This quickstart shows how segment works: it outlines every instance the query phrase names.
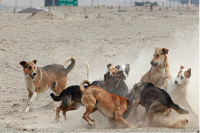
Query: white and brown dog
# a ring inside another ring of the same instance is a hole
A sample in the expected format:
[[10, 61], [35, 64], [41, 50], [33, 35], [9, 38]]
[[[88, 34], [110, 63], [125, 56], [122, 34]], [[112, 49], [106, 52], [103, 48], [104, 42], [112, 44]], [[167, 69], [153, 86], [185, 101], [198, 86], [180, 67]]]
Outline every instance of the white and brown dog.
[[185, 68], [181, 65], [179, 73], [172, 76], [171, 80], [168, 82], [167, 87], [167, 91], [171, 97], [173, 101], [179, 104], [182, 104], [188, 108], [194, 116], [194, 117], [198, 118], [198, 116], [193, 110], [188, 102], [187, 97], [187, 87], [189, 83], [191, 75], [191, 68], [187, 69], [183, 69]]
[[23, 110], [22, 111], [28, 112], [30, 104], [33, 102], [39, 93], [43, 93], [45, 91], [50, 88], [56, 95], [59, 95], [67, 86], [67, 75], [74, 67], [76, 63], [76, 58], [72, 56], [73, 57], [69, 57], [66, 62], [65, 65], [71, 60], [71, 64], [65, 69], [63, 65], [55, 64], [49, 65], [42, 67], [36, 67], [37, 60], [29, 61], [31, 62], [21, 61], [20, 64], [23, 68], [23, 70], [25, 78], [26, 87], [28, 91], [28, 98], [25, 106]]
[[170, 67], [169, 68], [168, 57], [168, 52], [169, 50], [165, 48], [156, 48], [155, 51], [154, 55], [153, 53], [153, 58], [151, 62], [150, 61], [151, 65], [152, 65], [150, 70], [143, 76], [142, 77], [140, 81], [143, 82], [149, 82], [153, 83], [156, 87], [162, 88], [162, 86], [165, 91], [166, 89], [166, 87], [168, 82], [171, 78]]

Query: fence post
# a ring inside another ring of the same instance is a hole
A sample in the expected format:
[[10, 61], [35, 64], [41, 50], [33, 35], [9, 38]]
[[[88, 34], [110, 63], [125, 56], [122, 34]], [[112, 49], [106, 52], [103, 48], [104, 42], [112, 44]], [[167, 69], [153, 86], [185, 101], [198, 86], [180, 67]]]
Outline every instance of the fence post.
[[187, 0], [187, 10], [188, 12], [189, 1], [190, 0]]
[[119, 4], [119, 12], [121, 12], [121, 8]]
[[53, 12], [54, 10], [54, 0], [52, 0]]
[[153, 4], [151, 4], [150, 9], [151, 7], [151, 13], [153, 10]]

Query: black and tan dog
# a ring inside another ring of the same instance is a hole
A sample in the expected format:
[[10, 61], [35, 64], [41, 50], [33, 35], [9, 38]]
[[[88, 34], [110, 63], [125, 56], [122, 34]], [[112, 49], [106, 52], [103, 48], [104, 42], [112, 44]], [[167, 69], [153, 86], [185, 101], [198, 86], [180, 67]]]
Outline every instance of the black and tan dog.
[[176, 104], [172, 101], [170, 95], [165, 91], [164, 90], [154, 86], [152, 83], [141, 82], [136, 84], [135, 84], [132, 90], [135, 96], [135, 101], [132, 107], [132, 112], [134, 112], [137, 108], [139, 104], [145, 107], [146, 111], [143, 117], [142, 116], [142, 121], [145, 121], [147, 117], [148, 118], [148, 122], [147, 126], [151, 126], [153, 118], [156, 114], [163, 115], [169, 115], [171, 108], [175, 110], [177, 113], [182, 114], [187, 114], [190, 112], [188, 111], [183, 109]]
[[76, 58], [72, 56], [68, 58], [65, 64], [71, 60], [71, 64], [66, 68], [65, 69], [63, 65], [56, 64], [48, 65], [44, 67], [36, 67], [37, 60], [29, 61], [31, 62], [21, 61], [20, 64], [23, 68], [23, 70], [25, 78], [26, 87], [28, 91], [28, 98], [25, 106], [23, 110], [22, 111], [28, 112], [30, 104], [32, 103], [39, 93], [43, 93], [45, 91], [50, 88], [56, 95], [58, 95], [66, 88], [67, 84], [67, 75], [74, 67], [76, 62]]
[[[123, 118], [123, 115], [124, 113], [128, 108], [130, 104], [130, 100], [124, 97], [109, 93], [105, 90], [99, 87], [95, 86], [90, 86], [90, 85], [89, 81], [85, 80], [80, 83], [80, 87], [82, 94], [82, 98], [81, 100], [85, 107], [86, 107], [86, 111], [83, 115], [83, 119], [87, 121], [90, 125], [93, 125], [93, 119], [92, 121], [89, 117], [89, 115], [97, 110], [99, 111], [105, 116], [109, 118], [109, 121], [114, 121], [118, 123], [122, 124], [127, 127], [131, 127], [130, 126]], [[89, 88], [88, 86], [85, 90], [84, 85], [85, 83], [88, 84]]]

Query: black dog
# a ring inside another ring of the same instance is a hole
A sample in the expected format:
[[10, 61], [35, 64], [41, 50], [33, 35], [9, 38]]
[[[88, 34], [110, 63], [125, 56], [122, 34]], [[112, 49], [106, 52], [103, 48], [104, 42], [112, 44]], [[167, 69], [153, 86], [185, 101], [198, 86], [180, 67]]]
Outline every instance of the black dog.
[[172, 101], [170, 95], [165, 91], [164, 90], [154, 86], [152, 83], [141, 82], [136, 84], [135, 84], [132, 90], [135, 96], [135, 101], [132, 108], [132, 112], [135, 112], [139, 104], [145, 107], [146, 111], [143, 117], [142, 116], [142, 121], [145, 121], [148, 116], [148, 126], [151, 126], [152, 121], [155, 114], [168, 115], [169, 115], [172, 107], [177, 113], [182, 114], [187, 114], [190, 112], [188, 111], [183, 109], [176, 104]]
[[[57, 106], [56, 115], [56, 121], [59, 121], [59, 112], [62, 110], [64, 117], [64, 119], [67, 119], [66, 114], [67, 111], [73, 110], [77, 110], [82, 104], [81, 100], [82, 96], [82, 94], [80, 90], [80, 87], [77, 85], [73, 85], [75, 86], [70, 86], [66, 88], [66, 89], [61, 92], [59, 96], [57, 96], [52, 93], [50, 95], [54, 101], [60, 101], [62, 100], [61, 104], [58, 108]], [[89, 86], [83, 86], [86, 88]]]

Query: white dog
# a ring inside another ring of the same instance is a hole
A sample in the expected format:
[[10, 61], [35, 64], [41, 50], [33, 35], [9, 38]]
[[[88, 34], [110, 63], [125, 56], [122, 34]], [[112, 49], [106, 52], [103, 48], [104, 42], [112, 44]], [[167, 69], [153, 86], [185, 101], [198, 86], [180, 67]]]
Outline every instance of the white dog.
[[166, 89], [169, 94], [174, 102], [178, 104], [182, 104], [188, 108], [194, 116], [198, 118], [198, 116], [193, 110], [189, 104], [187, 98], [187, 87], [189, 83], [191, 75], [191, 68], [187, 69], [183, 69], [185, 68], [181, 65], [180, 70], [178, 74], [172, 76], [170, 81], [168, 83]]

